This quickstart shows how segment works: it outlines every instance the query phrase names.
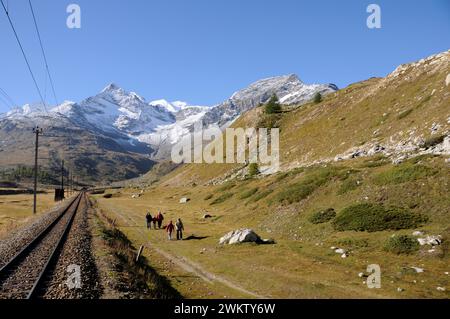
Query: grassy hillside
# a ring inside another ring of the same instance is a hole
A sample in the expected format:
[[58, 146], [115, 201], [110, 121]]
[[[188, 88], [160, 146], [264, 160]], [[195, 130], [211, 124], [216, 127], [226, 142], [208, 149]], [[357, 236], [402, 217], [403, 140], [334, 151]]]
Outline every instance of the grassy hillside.
[[[416, 63], [402, 66], [385, 78], [375, 78], [352, 85], [315, 103], [286, 108], [271, 123], [280, 127], [281, 171], [275, 175], [240, 178], [238, 173], [246, 169], [243, 164], [190, 164], [179, 167], [145, 190], [141, 198], [131, 199], [135, 189], [123, 189], [110, 199], [99, 198], [99, 205], [121, 222], [125, 232], [138, 243], [150, 241], [153, 247], [146, 253], [156, 260], [167, 258], [157, 252], [161, 249], [191, 264], [200, 265], [203, 270], [220, 276], [259, 296], [297, 298], [342, 297], [449, 298], [449, 284], [450, 198], [448, 194], [450, 179], [448, 146], [450, 127], [450, 89], [444, 81], [450, 72], [450, 54], [448, 52]], [[162, 233], [147, 232], [141, 225], [145, 211], [163, 209], [168, 219], [183, 218], [189, 233], [203, 239], [168, 243]], [[261, 237], [275, 239], [276, 245], [242, 245], [227, 247], [218, 245], [219, 238], [229, 231], [244, 227], [253, 228]], [[186, 296], [204, 297], [206, 288], [215, 296], [230, 288], [192, 285], [181, 279], [172, 277], [172, 283]], [[364, 274], [368, 264], [379, 264], [382, 270], [382, 289], [367, 289]], [[233, 127], [253, 127], [261, 125], [264, 108], [257, 108], [243, 115], [234, 123]], [[417, 239], [428, 235], [441, 236], [442, 244], [434, 247], [419, 245]], [[348, 255], [337, 254], [331, 247], [344, 249]], [[179, 204], [180, 197], [189, 197], [188, 204]], [[211, 219], [202, 219], [204, 213], [212, 215]], [[423, 272], [416, 272], [414, 267], [423, 268]], [[243, 296], [240, 290], [232, 296]]]

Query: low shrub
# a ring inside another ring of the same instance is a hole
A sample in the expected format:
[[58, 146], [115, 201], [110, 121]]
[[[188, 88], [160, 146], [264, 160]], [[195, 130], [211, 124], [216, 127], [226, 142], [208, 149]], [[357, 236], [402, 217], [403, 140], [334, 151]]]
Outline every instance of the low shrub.
[[420, 214], [413, 213], [407, 210], [397, 207], [387, 207], [377, 204], [363, 203], [365, 204], [358, 204], [347, 207], [333, 220], [333, 227], [339, 231], [365, 231], [372, 232], [386, 230], [394, 230], [415, 228], [428, 221], [427, 217]]
[[314, 224], [319, 224], [328, 222], [334, 218], [335, 218], [336, 214], [335, 210], [332, 208], [328, 208], [328, 209], [316, 212], [310, 216], [309, 221]]
[[254, 189], [247, 190], [242, 193], [239, 197], [241, 199], [245, 199], [250, 197], [254, 195], [258, 190], [258, 188], [252, 188]]
[[385, 244], [384, 249], [384, 250], [397, 254], [410, 254], [418, 250], [419, 248], [419, 244], [416, 238], [406, 235], [402, 235], [400, 236], [396, 236], [389, 238]]
[[269, 190], [264, 191], [257, 194], [250, 200], [253, 202], [257, 202], [262, 199], [266, 197], [272, 193], [274, 191], [269, 189]]
[[234, 193], [225, 193], [223, 194], [218, 197], [213, 201], [212, 200], [211, 205], [215, 205], [223, 202], [232, 197], [233, 197]]
[[277, 194], [276, 201], [286, 204], [291, 204], [302, 200], [306, 198], [313, 193], [316, 189], [325, 184], [332, 179], [336, 177], [344, 181], [348, 176], [348, 174], [336, 168], [330, 167], [325, 167], [323, 168], [317, 169], [310, 173], [301, 181], [297, 183], [286, 186], [285, 190], [284, 190]]
[[227, 183], [226, 183], [218, 189], [219, 192], [223, 192], [231, 189], [235, 187], [236, 185], [233, 183], [229, 183], [231, 182]]

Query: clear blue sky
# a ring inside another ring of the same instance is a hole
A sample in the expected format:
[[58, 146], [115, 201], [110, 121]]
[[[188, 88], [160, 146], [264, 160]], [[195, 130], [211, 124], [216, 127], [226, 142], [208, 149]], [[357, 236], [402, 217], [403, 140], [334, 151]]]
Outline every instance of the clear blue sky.
[[[341, 87], [374, 76], [384, 76], [398, 65], [450, 49], [450, 0], [397, 1], [319, 0], [310, 1], [290, 0], [157, 0], [33, 0], [35, 10], [59, 100], [79, 101], [98, 92], [111, 81], [126, 89], [137, 92], [148, 100], [163, 98], [170, 100], [178, 99], [201, 105], [210, 105], [223, 101], [235, 91], [258, 79], [271, 76], [295, 73], [306, 83], [334, 83]], [[40, 101], [3, 11], [0, 10], [0, 85], [19, 105]], [[43, 63], [27, 0], [2, 0], [9, 3], [10, 14], [15, 24], [41, 88], [45, 91], [45, 76]], [[380, 4], [382, 11], [382, 29], [376, 30], [366, 28], [366, 6], [371, 3]], [[71, 3], [80, 4], [82, 12], [82, 28], [77, 30], [66, 28], [66, 6]], [[52, 103], [50, 91], [47, 86], [47, 100]], [[0, 113], [8, 108], [0, 103]]]

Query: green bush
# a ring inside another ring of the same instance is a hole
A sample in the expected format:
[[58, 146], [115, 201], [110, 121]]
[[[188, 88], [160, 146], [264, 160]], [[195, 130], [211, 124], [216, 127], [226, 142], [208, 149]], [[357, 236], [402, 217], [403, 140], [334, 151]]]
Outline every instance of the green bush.
[[239, 197], [241, 199], [245, 199], [250, 197], [254, 195], [258, 190], [258, 188], [254, 188], [243, 192]]
[[374, 180], [376, 184], [382, 185], [391, 184], [398, 184], [416, 180], [425, 177], [434, 175], [437, 171], [435, 169], [422, 165], [418, 164], [416, 165], [406, 162], [390, 169], [377, 175]]
[[396, 236], [389, 238], [389, 239], [385, 244], [384, 249], [387, 251], [397, 254], [410, 254], [418, 250], [419, 248], [419, 244], [416, 238], [406, 235], [402, 235], [400, 236]]
[[225, 193], [223, 194], [218, 197], [213, 201], [212, 200], [211, 205], [215, 205], [223, 202], [230, 198], [235, 194], [232, 193]]
[[335, 210], [332, 208], [328, 208], [328, 209], [316, 212], [310, 216], [309, 221], [314, 224], [319, 224], [328, 222], [334, 218], [335, 218], [336, 214]]
[[322, 101], [322, 97], [321, 92], [320, 94], [319, 92], [315, 94], [313, 100], [313, 102], [317, 104], [321, 102]]
[[387, 230], [394, 230], [415, 228], [426, 222], [428, 219], [422, 215], [413, 213], [398, 207], [387, 207], [377, 204], [363, 203], [365, 204], [358, 204], [347, 207], [334, 219], [333, 224], [334, 228], [339, 231], [366, 231], [371, 232]]
[[251, 177], [255, 176], [259, 174], [259, 167], [257, 163], [251, 163], [249, 164], [248, 175]]

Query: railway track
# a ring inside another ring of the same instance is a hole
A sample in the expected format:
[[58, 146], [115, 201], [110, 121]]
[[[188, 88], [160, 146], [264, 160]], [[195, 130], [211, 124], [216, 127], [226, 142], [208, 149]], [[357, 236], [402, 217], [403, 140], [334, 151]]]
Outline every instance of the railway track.
[[42, 295], [47, 278], [50, 274], [54, 265], [58, 259], [60, 251], [66, 240], [71, 227], [77, 213], [86, 196], [82, 191], [72, 201], [57, 217], [57, 218], [52, 222], [36, 236], [0, 269], [0, 299], [29, 299], [36, 298]]

